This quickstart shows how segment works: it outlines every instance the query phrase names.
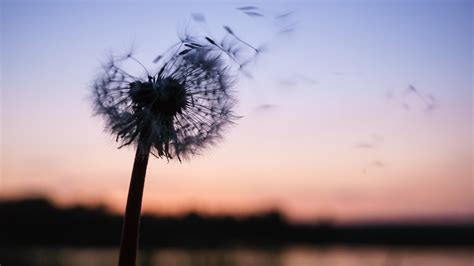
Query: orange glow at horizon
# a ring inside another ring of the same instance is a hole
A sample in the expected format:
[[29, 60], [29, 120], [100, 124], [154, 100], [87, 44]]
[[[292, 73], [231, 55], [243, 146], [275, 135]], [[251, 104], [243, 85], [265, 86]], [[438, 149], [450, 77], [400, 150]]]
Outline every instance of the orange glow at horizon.
[[[143, 200], [143, 211], [176, 215], [193, 210], [210, 214], [243, 214], [272, 209], [282, 210], [292, 221], [331, 219], [342, 222], [361, 220], [382, 219], [464, 217], [474, 220], [473, 144], [472, 53], [472, 11], [461, 3], [406, 3], [355, 5], [344, 1], [329, 3], [306, 1], [294, 6], [298, 28], [289, 36], [274, 35], [273, 21], [251, 20], [236, 11], [232, 2], [206, 6], [206, 16], [213, 21], [208, 30], [223, 35], [222, 25], [230, 25], [255, 44], [273, 40], [252, 69], [253, 79], [240, 76], [235, 90], [239, 101], [236, 112], [241, 118], [225, 132], [223, 140], [189, 161], [181, 163], [150, 157]], [[104, 131], [103, 118], [92, 115], [89, 86], [105, 53], [111, 49], [118, 54], [123, 46], [137, 42], [137, 56], [148, 68], [157, 54], [177, 40], [174, 25], [182, 25], [189, 15], [204, 8], [200, 2], [178, 5], [163, 2], [136, 5], [101, 3], [35, 4], [7, 1], [2, 19], [1, 120], [0, 199], [41, 195], [51, 199], [60, 206], [104, 204], [113, 211], [122, 213], [125, 205], [135, 147], [116, 149], [115, 137]], [[265, 10], [278, 14], [289, 7], [283, 2], [258, 4]], [[423, 99], [436, 99], [436, 107], [431, 111]], [[172, 25], [152, 30], [142, 25]], [[408, 89], [416, 86], [418, 95]]]

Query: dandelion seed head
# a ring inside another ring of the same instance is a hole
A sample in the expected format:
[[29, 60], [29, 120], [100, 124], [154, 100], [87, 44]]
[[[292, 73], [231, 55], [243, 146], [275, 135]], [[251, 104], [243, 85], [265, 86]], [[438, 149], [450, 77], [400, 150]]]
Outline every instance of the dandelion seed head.
[[222, 136], [222, 131], [237, 119], [233, 109], [236, 103], [231, 89], [235, 79], [230, 73], [230, 69], [222, 57], [222, 53], [211, 47], [195, 43], [187, 45], [186, 49], [169, 57], [169, 60], [162, 65], [156, 75], [148, 76], [149, 71], [142, 77], [133, 76], [121, 68], [121, 62], [127, 60], [137, 60], [132, 56], [128, 56], [116, 61], [112, 60], [104, 66], [104, 70], [95, 81], [93, 87], [93, 93], [95, 112], [105, 117], [107, 130], [114, 134], [121, 147], [132, 144], [143, 145], [151, 148], [150, 152], [156, 156], [171, 159], [186, 159], [219, 140]]

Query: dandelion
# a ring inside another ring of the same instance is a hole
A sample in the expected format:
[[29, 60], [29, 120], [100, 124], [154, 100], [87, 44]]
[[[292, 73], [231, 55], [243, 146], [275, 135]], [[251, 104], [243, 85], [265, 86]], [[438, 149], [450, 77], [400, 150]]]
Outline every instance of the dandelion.
[[157, 74], [140, 79], [125, 72], [114, 62], [110, 63], [102, 77], [98, 79], [94, 86], [96, 112], [105, 116], [107, 127], [121, 143], [121, 147], [134, 143], [146, 153], [150, 152], [157, 157], [164, 157], [168, 159], [176, 158], [180, 160], [196, 153], [201, 149], [213, 143], [220, 138], [222, 129], [236, 118], [232, 110], [235, 104], [235, 100], [230, 89], [233, 83], [233, 79], [220, 56], [207, 49], [186, 49], [179, 53], [177, 57], [171, 62], [166, 63]]
[[[231, 54], [228, 48], [208, 37], [194, 37], [186, 36], [177, 44], [171, 47], [168, 52], [155, 58], [154, 62], [162, 62], [153, 74], [138, 60], [130, 54], [120, 58], [113, 58], [103, 67], [104, 71], [98, 76], [93, 85], [93, 99], [96, 114], [104, 116], [107, 130], [114, 134], [121, 147], [132, 145], [136, 145], [136, 152], [125, 212], [119, 259], [119, 265], [135, 265], [138, 241], [139, 222], [146, 169], [150, 153], [159, 158], [176, 159], [180, 161], [198, 153], [205, 148], [216, 143], [222, 136], [223, 130], [238, 118], [233, 111], [236, 101], [231, 90], [234, 80], [233, 70], [241, 68], [235, 54]], [[124, 69], [125, 62], [134, 62], [145, 70], [142, 76], [134, 76]], [[238, 64], [237, 68], [231, 65]]]

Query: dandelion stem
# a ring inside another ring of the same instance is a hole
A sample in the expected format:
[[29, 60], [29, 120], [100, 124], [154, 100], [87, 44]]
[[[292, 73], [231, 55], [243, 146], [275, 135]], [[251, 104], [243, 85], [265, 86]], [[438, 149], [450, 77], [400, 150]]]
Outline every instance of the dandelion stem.
[[119, 259], [119, 266], [135, 266], [138, 246], [138, 236], [142, 201], [146, 171], [150, 149], [150, 145], [144, 144], [144, 141], [139, 141], [135, 157], [131, 178], [128, 195], [124, 219], [122, 231]]

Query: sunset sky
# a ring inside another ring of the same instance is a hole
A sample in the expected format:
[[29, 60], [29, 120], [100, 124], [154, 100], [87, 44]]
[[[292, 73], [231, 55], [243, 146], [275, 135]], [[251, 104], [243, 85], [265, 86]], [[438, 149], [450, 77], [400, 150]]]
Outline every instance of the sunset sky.
[[[143, 201], [144, 211], [175, 214], [193, 210], [209, 213], [245, 213], [271, 208], [279, 208], [293, 220], [309, 220], [328, 217], [342, 222], [379, 219], [474, 217], [472, 170], [473, 160], [472, 117], [473, 33], [473, 5], [471, 1], [261, 1], [257, 2], [177, 1], [5, 1], [1, 2], [1, 169], [0, 190], [2, 198], [45, 195], [59, 204], [105, 204], [115, 211], [123, 211], [134, 155], [133, 147], [118, 150], [113, 136], [105, 132], [102, 118], [93, 116], [90, 99], [90, 85], [108, 55], [126, 53], [132, 46], [138, 58], [150, 68], [154, 58], [178, 40], [177, 33], [186, 28], [203, 31], [218, 37], [225, 35], [222, 25], [227, 25], [246, 40], [257, 46], [265, 43], [267, 49], [251, 67], [252, 79], [241, 75], [235, 88], [239, 101], [237, 112], [243, 116], [218, 145], [183, 163], [150, 158]], [[250, 16], [235, 8], [254, 5], [263, 16]], [[207, 24], [195, 23], [192, 13], [204, 14]]]

